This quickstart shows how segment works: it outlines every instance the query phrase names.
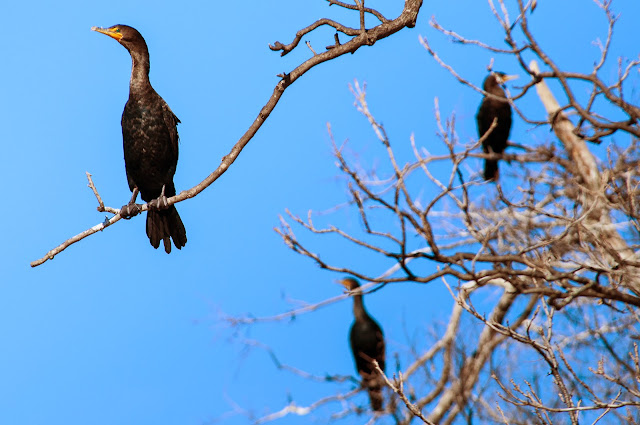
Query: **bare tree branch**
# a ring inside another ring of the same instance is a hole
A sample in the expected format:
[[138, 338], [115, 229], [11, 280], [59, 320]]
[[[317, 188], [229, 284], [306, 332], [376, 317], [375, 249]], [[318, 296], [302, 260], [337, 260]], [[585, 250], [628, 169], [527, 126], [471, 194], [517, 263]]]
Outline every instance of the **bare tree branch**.
[[[332, 25], [337, 29], [342, 28], [347, 35], [354, 36], [351, 40], [318, 54], [312, 56], [289, 73], [282, 75], [267, 103], [263, 106], [258, 115], [246, 132], [236, 143], [228, 154], [222, 158], [221, 164], [204, 180], [190, 189], [183, 191], [167, 200], [168, 206], [196, 196], [223, 175], [238, 157], [242, 151], [254, 136], [275, 108], [285, 90], [312, 68], [322, 63], [336, 58], [348, 53], [353, 53], [363, 46], [371, 46], [380, 40], [394, 34], [402, 29], [414, 27], [418, 13], [422, 5], [422, 0], [406, 0], [403, 11], [396, 19], [384, 21], [379, 25], [367, 30], [353, 32], [330, 20], [322, 19], [301, 31], [292, 44], [285, 46], [277, 41], [271, 50], [282, 50], [284, 55], [295, 48], [303, 35], [312, 31], [322, 25]], [[31, 267], [36, 267], [53, 258], [72, 244], [117, 222], [120, 217], [116, 216], [104, 223], [94, 226], [66, 241], [47, 253], [43, 258], [31, 262]], [[140, 211], [146, 211], [149, 205], [145, 204]], [[381, 16], [372, 11], [362, 9], [366, 12]]]
[[[512, 425], [582, 423], [640, 423], [640, 360], [637, 343], [640, 338], [640, 200], [640, 110], [625, 95], [625, 87], [640, 83], [639, 60], [610, 59], [617, 17], [611, 9], [611, 1], [594, 0], [607, 20], [592, 63], [585, 69], [563, 69], [537, 41], [529, 25], [537, 0], [486, 0], [496, 28], [502, 31], [508, 47], [500, 48], [480, 39], [465, 38], [464, 31], [445, 28], [433, 17], [430, 23], [436, 34], [469, 49], [479, 49], [488, 55], [499, 54], [531, 78], [507, 92], [509, 104], [531, 131], [547, 131], [542, 138], [524, 131], [502, 156], [477, 152], [495, 126], [478, 138], [458, 135], [455, 113], [442, 113], [437, 97], [434, 102], [435, 137], [423, 141], [413, 135], [404, 140], [394, 140], [373, 112], [376, 106], [367, 102], [366, 86], [356, 81], [350, 86], [357, 109], [370, 126], [376, 167], [368, 166], [362, 158], [336, 142], [329, 125], [336, 163], [345, 181], [347, 201], [339, 204], [363, 224], [359, 227], [342, 227], [332, 222], [330, 214], [299, 216], [287, 210], [277, 231], [287, 246], [322, 268], [366, 280], [365, 292], [385, 291], [390, 284], [421, 285], [426, 293], [437, 284], [448, 288], [453, 303], [448, 317], [426, 325], [416, 325], [406, 332], [418, 336], [394, 353], [394, 378], [383, 377], [392, 390], [384, 413], [371, 413], [370, 424], [385, 420], [401, 425], [416, 423], [502, 423]], [[365, 265], [355, 266], [351, 258], [328, 256], [321, 250], [313, 250], [307, 238], [335, 237], [369, 256]], [[426, 35], [419, 37], [428, 54], [467, 90], [486, 95], [482, 88], [446, 61], [447, 51], [437, 51]], [[477, 160], [490, 158], [510, 163], [507, 176], [494, 184], [483, 181]], [[237, 324], [250, 324], [314, 311], [323, 301], [266, 318], [240, 318]], [[360, 28], [349, 29], [359, 38], [366, 31], [363, 17], [370, 13], [361, 0], [346, 8], [360, 12]], [[547, 114], [533, 113], [523, 97], [538, 94]], [[607, 144], [606, 158], [595, 157], [588, 142]], [[340, 417], [361, 414], [363, 410], [349, 405], [339, 413]], [[554, 81], [559, 89], [554, 95], [546, 84]], [[325, 301], [338, 302], [343, 295]], [[601, 75], [614, 76], [611, 82]]]

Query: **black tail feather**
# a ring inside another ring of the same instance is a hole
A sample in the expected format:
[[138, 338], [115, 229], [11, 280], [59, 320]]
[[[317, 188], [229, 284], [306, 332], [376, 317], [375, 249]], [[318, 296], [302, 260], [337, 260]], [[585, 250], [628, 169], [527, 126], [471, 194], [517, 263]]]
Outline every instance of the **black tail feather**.
[[157, 249], [163, 240], [165, 252], [170, 254], [171, 250], [171, 238], [175, 246], [179, 249], [186, 245], [187, 240], [185, 228], [175, 206], [171, 205], [170, 207], [164, 210], [153, 210], [151, 209], [147, 211], [146, 232], [152, 246]]
[[382, 378], [379, 374], [375, 374], [366, 380], [365, 384], [368, 391], [371, 406], [372, 410], [377, 411], [383, 411], [384, 409], [383, 403], [382, 386]]
[[484, 175], [484, 179], [488, 181], [491, 180], [497, 179], [499, 173], [498, 162], [499, 161], [495, 160], [486, 159], [485, 162]]

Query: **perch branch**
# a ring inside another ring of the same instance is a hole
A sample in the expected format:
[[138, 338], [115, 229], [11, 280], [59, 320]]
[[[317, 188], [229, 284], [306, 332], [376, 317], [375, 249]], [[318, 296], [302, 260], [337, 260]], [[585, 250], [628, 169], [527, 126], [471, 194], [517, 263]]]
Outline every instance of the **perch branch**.
[[[361, 47], [367, 45], [372, 45], [377, 41], [387, 37], [405, 28], [414, 28], [419, 10], [422, 5], [422, 0], [406, 0], [403, 11], [396, 19], [384, 22], [362, 33], [357, 30], [357, 36], [346, 42], [309, 58], [288, 74], [284, 74], [281, 79], [276, 85], [271, 96], [268, 101], [261, 109], [256, 118], [244, 134], [236, 143], [228, 154], [222, 158], [221, 163], [212, 173], [201, 182], [193, 187], [167, 199], [168, 206], [196, 196], [223, 175], [235, 161], [275, 108], [286, 89], [312, 68], [322, 63], [336, 58], [348, 53], [353, 53]], [[121, 216], [117, 215], [110, 219], [83, 232], [66, 241], [47, 253], [44, 257], [30, 263], [31, 267], [36, 267], [53, 258], [72, 244], [81, 240], [88, 236], [113, 224], [119, 220]], [[148, 203], [142, 206], [141, 211], [148, 211]]]

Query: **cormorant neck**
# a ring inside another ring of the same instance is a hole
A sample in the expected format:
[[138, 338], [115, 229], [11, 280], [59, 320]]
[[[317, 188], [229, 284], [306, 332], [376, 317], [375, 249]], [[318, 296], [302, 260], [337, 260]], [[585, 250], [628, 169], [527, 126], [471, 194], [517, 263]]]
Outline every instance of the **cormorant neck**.
[[130, 91], [134, 91], [138, 92], [144, 88], [150, 85], [149, 78], [150, 64], [148, 50], [145, 44], [144, 46], [135, 46], [138, 48], [134, 50], [133, 49], [129, 50], [132, 60], [132, 69], [130, 83]]
[[498, 83], [495, 79], [491, 79], [493, 80], [488, 80], [484, 85], [483, 89], [487, 92], [493, 94], [493, 95], [506, 98], [506, 94], [503, 88]]
[[501, 86], [495, 85], [497, 86], [492, 87], [488, 92], [500, 97], [506, 98], [506, 94], [504, 90]]
[[363, 303], [363, 299], [361, 294], [357, 294], [353, 296], [353, 309], [354, 315], [356, 320], [365, 320], [368, 316], [368, 315], [365, 308]]

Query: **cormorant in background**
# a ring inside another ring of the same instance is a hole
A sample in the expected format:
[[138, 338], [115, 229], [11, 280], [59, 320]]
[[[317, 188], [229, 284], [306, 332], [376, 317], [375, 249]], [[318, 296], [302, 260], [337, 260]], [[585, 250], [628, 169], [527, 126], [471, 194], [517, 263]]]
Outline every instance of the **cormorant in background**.
[[[382, 330], [376, 321], [369, 316], [363, 305], [362, 294], [358, 292], [353, 295], [353, 310], [355, 318], [350, 330], [350, 343], [356, 367], [362, 379], [362, 386], [368, 390], [371, 406], [374, 411], [383, 411], [382, 388], [384, 384], [383, 379], [370, 362], [375, 359], [383, 372], [385, 368], [385, 344]], [[356, 291], [360, 286], [358, 281], [352, 278], [346, 278], [339, 282], [350, 291]]]
[[[483, 151], [486, 153], [503, 153], [507, 145], [512, 122], [512, 113], [511, 108], [506, 98], [506, 94], [501, 86], [507, 81], [517, 78], [517, 76], [512, 76], [497, 72], [491, 72], [484, 82], [483, 89], [486, 92], [505, 99], [505, 100], [496, 99], [485, 95], [480, 106], [476, 116], [477, 122], [478, 132], [480, 139], [489, 130], [495, 118], [497, 118], [497, 125], [486, 138], [483, 143]], [[498, 160], [492, 159], [485, 159], [484, 176], [485, 180], [497, 180], [499, 177]]]

